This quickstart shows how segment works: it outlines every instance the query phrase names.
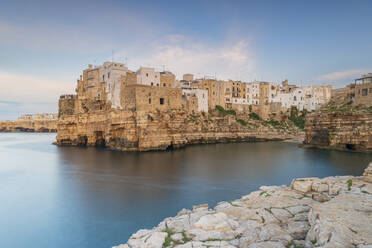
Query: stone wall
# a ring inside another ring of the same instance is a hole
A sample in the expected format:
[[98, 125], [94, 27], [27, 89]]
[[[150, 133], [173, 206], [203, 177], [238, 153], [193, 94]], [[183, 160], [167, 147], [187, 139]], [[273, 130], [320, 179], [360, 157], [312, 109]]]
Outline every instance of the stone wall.
[[356, 84], [355, 87], [355, 97], [354, 101], [356, 105], [359, 105], [372, 106], [372, 83], [364, 83], [362, 84]]
[[26, 120], [4, 121], [0, 121], [0, 132], [57, 132], [57, 120], [51, 120], [47, 119], [43, 120], [37, 119], [39, 120]]
[[334, 112], [326, 113], [318, 112], [307, 115], [305, 126], [305, 130], [306, 136], [303, 144], [308, 147], [328, 148], [342, 150], [372, 152], [372, 111], [357, 111], [355, 112]]

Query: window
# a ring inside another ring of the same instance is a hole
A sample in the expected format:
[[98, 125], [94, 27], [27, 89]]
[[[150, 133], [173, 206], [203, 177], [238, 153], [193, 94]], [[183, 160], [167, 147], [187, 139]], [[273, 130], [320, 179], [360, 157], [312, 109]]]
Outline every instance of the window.
[[166, 87], [166, 84], [164, 82], [163, 86]]
[[153, 82], [151, 82], [151, 86], [153, 86]]
[[294, 101], [298, 100], [297, 99], [295, 95], [294, 97]]
[[372, 93], [372, 88], [369, 88], [369, 93]]
[[148, 99], [149, 104], [151, 104], [151, 98]]
[[362, 96], [367, 96], [368, 92], [368, 89], [362, 89]]
[[148, 73], [146, 73], [146, 77], [148, 77]]
[[105, 79], [105, 75], [102, 76], [102, 81], [106, 80]]
[[108, 78], [110, 78], [110, 72], [108, 72], [107, 77]]
[[159, 84], [156, 85], [159, 86]]
[[163, 105], [164, 103], [164, 98], [160, 98], [160, 104]]

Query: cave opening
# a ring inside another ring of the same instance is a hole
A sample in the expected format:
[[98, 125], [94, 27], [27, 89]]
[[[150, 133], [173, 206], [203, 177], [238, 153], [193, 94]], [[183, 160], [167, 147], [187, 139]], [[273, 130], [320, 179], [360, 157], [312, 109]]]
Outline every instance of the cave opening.
[[347, 150], [356, 150], [356, 145], [354, 144], [346, 144], [345, 146]]
[[170, 151], [174, 150], [174, 146], [172, 142], [168, 147], [167, 145], [166, 151]]
[[95, 134], [95, 146], [100, 147], [105, 147], [105, 140], [103, 136], [103, 132], [101, 131], [96, 131]]

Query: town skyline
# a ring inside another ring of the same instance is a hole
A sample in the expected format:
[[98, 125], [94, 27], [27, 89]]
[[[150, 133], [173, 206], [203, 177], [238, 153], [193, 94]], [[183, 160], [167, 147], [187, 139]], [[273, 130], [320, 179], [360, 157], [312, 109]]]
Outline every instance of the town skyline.
[[128, 2], [109, 1], [103, 5], [95, 1], [70, 3], [45, 2], [35, 5], [22, 1], [2, 3], [0, 22], [0, 30], [4, 37], [0, 42], [1, 57], [0, 62], [0, 115], [2, 119], [12, 119], [22, 113], [56, 112], [58, 95], [67, 91], [73, 93], [75, 83], [80, 71], [88, 64], [101, 64], [105, 61], [127, 62], [129, 69], [136, 70], [142, 65], [172, 71], [179, 79], [183, 73], [193, 73], [196, 77], [213, 76], [223, 80], [232, 79], [246, 82], [259, 81], [280, 82], [285, 79], [298, 85], [316, 85], [331, 84], [338, 88], [346, 85], [361, 75], [372, 71], [372, 65], [370, 64], [372, 35], [367, 32], [369, 24], [368, 12], [371, 8], [371, 3], [367, 1], [352, 3], [345, 1], [314, 1], [310, 3], [298, 3], [291, 1], [276, 3], [272, 1], [262, 2], [238, 2], [234, 5], [228, 5], [222, 2], [193, 1], [186, 3], [168, 3], [160, 1], [156, 4], [143, 1], [134, 3]]

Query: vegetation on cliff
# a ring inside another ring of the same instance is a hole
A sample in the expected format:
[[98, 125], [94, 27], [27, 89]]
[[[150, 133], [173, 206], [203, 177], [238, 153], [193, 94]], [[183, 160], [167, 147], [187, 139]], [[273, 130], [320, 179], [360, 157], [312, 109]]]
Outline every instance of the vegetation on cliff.
[[354, 105], [352, 101], [344, 102], [340, 103], [334, 100], [331, 100], [331, 101], [320, 109], [320, 112], [323, 113], [345, 113], [350, 112], [367, 111], [372, 111], [372, 106], [366, 107], [368, 106], [360, 105]]
[[306, 119], [307, 110], [305, 109], [302, 111], [298, 111], [297, 107], [293, 106], [292, 105], [290, 112], [289, 120], [291, 120], [294, 124], [295, 125], [299, 128], [303, 130], [304, 128], [305, 123]]

